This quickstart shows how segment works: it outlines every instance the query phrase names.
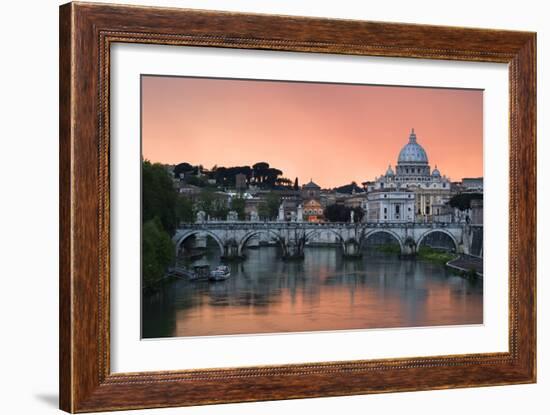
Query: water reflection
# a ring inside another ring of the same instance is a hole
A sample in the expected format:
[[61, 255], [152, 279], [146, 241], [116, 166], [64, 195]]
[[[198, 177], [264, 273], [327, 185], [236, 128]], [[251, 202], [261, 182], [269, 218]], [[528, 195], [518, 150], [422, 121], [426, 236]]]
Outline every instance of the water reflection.
[[[395, 255], [368, 252], [361, 260], [346, 261], [335, 248], [307, 247], [304, 261], [282, 262], [274, 246], [247, 251], [248, 257], [245, 262], [230, 264], [232, 278], [221, 282], [215, 282], [178, 280], [165, 284], [157, 293], [143, 297], [143, 338], [280, 332], [470, 324], [482, 324], [482, 282], [468, 280], [451, 274], [442, 265], [421, 261], [401, 260]], [[211, 254], [208, 259], [214, 266], [220, 260]]]

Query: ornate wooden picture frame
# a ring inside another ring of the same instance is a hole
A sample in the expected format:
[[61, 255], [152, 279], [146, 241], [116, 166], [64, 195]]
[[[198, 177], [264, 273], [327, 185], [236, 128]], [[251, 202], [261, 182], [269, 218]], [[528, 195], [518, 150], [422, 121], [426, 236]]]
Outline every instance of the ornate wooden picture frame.
[[[60, 408], [69, 412], [83, 412], [328, 396], [526, 383], [536, 381], [536, 107], [536, 34], [524, 32], [278, 16], [98, 4], [70, 3], [60, 7]], [[509, 227], [509, 352], [375, 360], [291, 364], [279, 366], [243, 367], [136, 373], [110, 373], [110, 189], [109, 185], [110, 115], [110, 47], [116, 43], [130, 43], [248, 49], [505, 63], [509, 65], [509, 160], [510, 166], [509, 189], [510, 218]]]

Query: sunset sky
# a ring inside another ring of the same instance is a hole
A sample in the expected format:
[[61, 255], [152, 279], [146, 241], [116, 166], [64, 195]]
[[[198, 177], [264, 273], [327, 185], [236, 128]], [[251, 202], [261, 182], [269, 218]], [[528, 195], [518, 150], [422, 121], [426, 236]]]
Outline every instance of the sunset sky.
[[175, 77], [142, 76], [142, 135], [143, 157], [152, 161], [170, 164], [185, 162], [210, 168], [215, 165], [222, 166], [250, 165], [263, 160], [292, 180], [297, 176], [301, 185], [311, 179], [324, 188], [371, 180], [385, 172], [390, 163], [394, 169], [400, 149], [407, 143], [410, 130], [414, 127], [418, 142], [426, 150], [432, 170], [436, 164], [441, 173], [456, 181], [464, 177], [483, 176], [483, 91], [474, 90], [285, 82]]

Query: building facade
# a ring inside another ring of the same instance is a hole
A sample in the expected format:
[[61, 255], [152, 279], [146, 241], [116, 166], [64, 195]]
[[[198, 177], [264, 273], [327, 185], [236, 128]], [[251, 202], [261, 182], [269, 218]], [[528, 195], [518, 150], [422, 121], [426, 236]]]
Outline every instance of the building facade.
[[386, 189], [388, 190], [379, 190], [368, 193], [367, 197], [364, 201], [363, 208], [365, 212], [364, 221], [373, 223], [396, 222], [415, 222], [415, 196], [413, 192], [409, 190], [402, 191], [398, 190]]
[[465, 191], [470, 192], [478, 192], [483, 193], [483, 177], [477, 177], [475, 178], [463, 178], [462, 181], [462, 185]]
[[318, 200], [320, 199], [320, 194], [321, 190], [320, 186], [319, 186], [311, 180], [310, 181], [310, 182], [302, 186], [302, 189], [301, 193], [302, 199], [307, 200], [313, 199]]
[[303, 208], [303, 219], [308, 222], [320, 222], [324, 221], [323, 208], [321, 204], [318, 200], [314, 199], [310, 199], [304, 203]]
[[412, 128], [408, 142], [399, 152], [395, 172], [390, 164], [384, 175], [378, 177], [372, 182], [364, 182], [367, 193], [391, 191], [401, 192], [408, 191], [414, 193], [414, 220], [420, 222], [430, 222], [441, 216], [445, 211], [446, 205], [452, 195], [450, 181], [446, 176], [442, 175], [436, 166], [432, 172], [426, 151], [417, 141], [417, 136]]

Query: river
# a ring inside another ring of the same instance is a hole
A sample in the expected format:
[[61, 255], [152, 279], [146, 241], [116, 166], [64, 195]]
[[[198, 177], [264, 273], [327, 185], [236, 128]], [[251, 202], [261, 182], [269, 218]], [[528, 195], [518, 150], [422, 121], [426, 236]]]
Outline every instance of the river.
[[[247, 249], [247, 259], [242, 262], [229, 264], [232, 276], [227, 280], [219, 282], [176, 280], [165, 282], [154, 294], [144, 294], [142, 301], [142, 338], [149, 338], [261, 333], [299, 332], [308, 331], [476, 324], [483, 324], [483, 281], [467, 279], [454, 275], [441, 264], [418, 260], [399, 259], [398, 255], [367, 251], [361, 259], [344, 260], [338, 249], [330, 247], [306, 247], [304, 260], [285, 262], [281, 260], [275, 247], [262, 247], [255, 249]], [[206, 260], [214, 266], [219, 264], [218, 255], [210, 251]]]

